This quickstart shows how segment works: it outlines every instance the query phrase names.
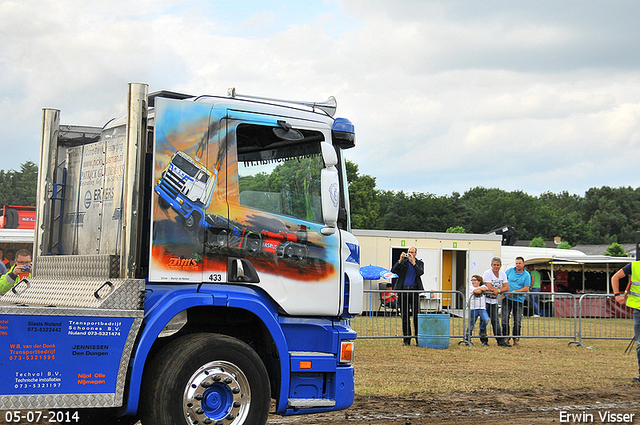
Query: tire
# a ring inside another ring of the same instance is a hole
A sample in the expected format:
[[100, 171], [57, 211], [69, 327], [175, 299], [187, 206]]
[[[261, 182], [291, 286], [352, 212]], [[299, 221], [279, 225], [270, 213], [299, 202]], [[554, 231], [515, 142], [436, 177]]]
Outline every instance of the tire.
[[227, 246], [228, 242], [228, 234], [227, 230], [223, 229], [215, 236], [215, 245], [221, 248]]
[[188, 230], [188, 231], [192, 231], [199, 226], [201, 217], [200, 217], [199, 213], [193, 212], [188, 216], [190, 217], [185, 218], [183, 222], [184, 228]]
[[158, 204], [161, 209], [165, 211], [169, 209], [170, 208], [170, 204], [162, 197], [159, 197], [158, 200]]
[[8, 208], [6, 210], [6, 215], [5, 228], [11, 229], [15, 229], [18, 228], [19, 224], [19, 214], [16, 209]]
[[254, 350], [242, 341], [224, 335], [203, 333], [186, 335], [170, 343], [160, 351], [144, 374], [140, 410], [143, 425], [187, 425], [197, 424], [252, 425], [263, 425], [267, 422], [271, 399], [269, 378], [265, 366]]
[[244, 239], [243, 246], [246, 251], [253, 253], [259, 253], [262, 243], [260, 236], [253, 234], [248, 234]]

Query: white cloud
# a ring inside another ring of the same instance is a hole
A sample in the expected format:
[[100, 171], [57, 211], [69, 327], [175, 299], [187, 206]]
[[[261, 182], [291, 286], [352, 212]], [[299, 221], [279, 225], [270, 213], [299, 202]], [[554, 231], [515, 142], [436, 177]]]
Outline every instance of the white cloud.
[[[0, 45], [0, 144], [5, 154], [0, 159], [0, 169], [16, 168], [26, 160], [37, 161], [41, 107], [61, 108], [63, 123], [98, 125], [123, 112], [126, 82], [149, 82], [151, 90], [167, 89], [195, 94], [223, 94], [233, 85], [241, 93], [317, 102], [333, 94], [338, 100], [338, 115], [351, 119], [357, 128], [357, 147], [346, 156], [360, 165], [360, 172], [377, 177], [379, 188], [448, 194], [480, 185], [533, 193], [567, 190], [582, 192], [593, 186], [640, 186], [637, 173], [611, 171], [625, 159], [640, 155], [640, 57], [634, 55], [640, 36], [635, 27], [640, 17], [640, 5], [632, 1], [612, 2], [605, 7], [599, 2], [518, 2], [414, 1], [391, 2], [379, 0], [309, 1], [305, 3], [161, 1], [42, 1], [0, 2]], [[478, 163], [489, 165], [482, 173], [475, 172]], [[398, 178], [411, 173], [412, 179]]]

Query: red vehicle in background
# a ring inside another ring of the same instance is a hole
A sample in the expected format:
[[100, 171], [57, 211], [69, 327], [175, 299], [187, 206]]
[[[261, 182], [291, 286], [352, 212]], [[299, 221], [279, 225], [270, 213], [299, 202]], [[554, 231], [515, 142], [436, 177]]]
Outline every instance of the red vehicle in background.
[[11, 229], [35, 229], [35, 224], [36, 206], [22, 206], [4, 205], [0, 213], [0, 228]]

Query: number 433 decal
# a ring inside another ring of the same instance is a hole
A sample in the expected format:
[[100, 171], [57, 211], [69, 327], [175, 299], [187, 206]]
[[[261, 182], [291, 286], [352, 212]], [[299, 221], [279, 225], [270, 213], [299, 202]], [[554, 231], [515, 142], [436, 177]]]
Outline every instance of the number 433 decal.
[[226, 282], [226, 273], [218, 272], [207, 272], [206, 275], [206, 281], [214, 283], [219, 282]]

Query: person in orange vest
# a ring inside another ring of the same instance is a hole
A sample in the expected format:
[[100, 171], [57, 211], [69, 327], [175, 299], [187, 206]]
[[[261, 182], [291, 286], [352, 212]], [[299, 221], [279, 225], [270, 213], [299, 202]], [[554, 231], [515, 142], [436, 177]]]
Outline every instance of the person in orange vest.
[[[632, 378], [633, 382], [640, 382], [640, 261], [634, 261], [625, 266], [613, 275], [611, 279], [611, 286], [615, 296], [615, 300], [621, 305], [625, 305], [633, 309], [634, 327], [634, 338], [636, 342], [636, 349], [639, 369], [637, 377]], [[629, 284], [626, 291], [620, 292], [619, 280], [625, 277], [629, 277]]]
[[32, 263], [31, 253], [25, 249], [21, 249], [16, 252], [14, 265], [13, 265], [8, 273], [6, 273], [0, 277], [0, 294], [3, 295], [10, 290], [22, 280], [22, 279], [31, 275], [31, 261]]
[[2, 261], [5, 266], [7, 270], [9, 270], [13, 264], [13, 261], [15, 257], [14, 253], [12, 250], [8, 250]]
[[383, 292], [381, 293], [381, 297], [384, 303], [384, 306], [392, 309], [397, 311], [398, 310], [397, 301], [397, 295], [395, 292], [391, 292], [392, 286], [391, 282], [387, 282], [386, 289], [387, 287], [388, 292]]

